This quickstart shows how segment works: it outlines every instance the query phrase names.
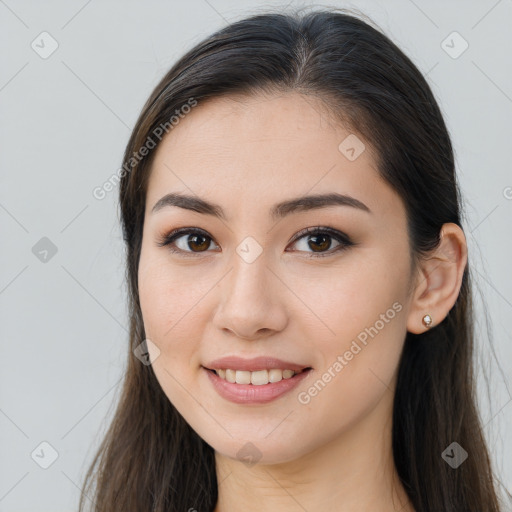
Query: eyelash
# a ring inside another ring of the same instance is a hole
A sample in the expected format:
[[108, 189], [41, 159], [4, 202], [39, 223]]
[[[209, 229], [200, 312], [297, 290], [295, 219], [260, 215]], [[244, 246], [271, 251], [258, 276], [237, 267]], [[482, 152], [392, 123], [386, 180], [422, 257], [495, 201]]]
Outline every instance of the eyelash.
[[[314, 258], [330, 256], [335, 253], [345, 250], [350, 247], [356, 245], [347, 235], [332, 228], [319, 226], [307, 228], [300, 231], [291, 243], [295, 243], [307, 235], [326, 235], [336, 240], [340, 245], [329, 251], [316, 253], [310, 253], [310, 257]], [[188, 255], [197, 254], [201, 254], [209, 251], [201, 251], [197, 252], [191, 251], [184, 251], [173, 246], [174, 241], [185, 235], [200, 235], [213, 241], [206, 231], [196, 228], [178, 228], [163, 236], [156, 244], [160, 247], [167, 246], [170, 252], [185, 255], [185, 257], [196, 257]]]

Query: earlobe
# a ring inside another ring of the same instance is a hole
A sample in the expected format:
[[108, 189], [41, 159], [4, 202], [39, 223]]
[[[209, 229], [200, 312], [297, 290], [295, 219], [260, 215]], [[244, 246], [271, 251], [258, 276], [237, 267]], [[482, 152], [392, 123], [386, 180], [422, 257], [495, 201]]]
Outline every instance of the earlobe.
[[463, 230], [457, 225], [453, 223], [445, 223], [441, 229], [439, 245], [425, 258], [421, 260], [417, 282], [413, 295], [407, 321], [407, 331], [416, 334], [420, 334], [442, 322], [454, 305], [459, 294], [463, 275], [467, 262], [467, 244]]

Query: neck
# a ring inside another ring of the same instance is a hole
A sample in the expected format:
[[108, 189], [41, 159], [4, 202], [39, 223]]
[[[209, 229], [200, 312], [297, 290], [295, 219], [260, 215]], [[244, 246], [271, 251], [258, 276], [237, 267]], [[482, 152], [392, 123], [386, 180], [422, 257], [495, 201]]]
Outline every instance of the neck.
[[300, 458], [277, 464], [256, 464], [251, 467], [240, 461], [215, 453], [218, 488], [218, 500], [214, 512], [227, 512], [239, 509], [243, 503], [244, 512], [259, 512], [263, 510], [275, 510], [279, 512], [295, 512], [301, 508], [310, 512], [327, 510], [341, 512], [415, 512], [399, 479], [393, 461], [391, 439], [391, 429], [392, 393], [388, 391], [379, 404], [362, 419], [335, 439]]

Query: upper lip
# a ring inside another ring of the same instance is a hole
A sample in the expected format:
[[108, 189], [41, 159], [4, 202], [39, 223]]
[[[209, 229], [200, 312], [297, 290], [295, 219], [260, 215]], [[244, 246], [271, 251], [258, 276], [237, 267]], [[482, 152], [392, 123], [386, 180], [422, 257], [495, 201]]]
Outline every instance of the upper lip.
[[234, 356], [228, 356], [208, 362], [205, 368], [213, 370], [216, 369], [229, 369], [251, 371], [278, 369], [284, 370], [287, 369], [299, 372], [304, 369], [312, 367], [307, 365], [303, 365], [291, 362], [284, 361], [273, 357], [262, 356], [249, 359], [245, 359]]

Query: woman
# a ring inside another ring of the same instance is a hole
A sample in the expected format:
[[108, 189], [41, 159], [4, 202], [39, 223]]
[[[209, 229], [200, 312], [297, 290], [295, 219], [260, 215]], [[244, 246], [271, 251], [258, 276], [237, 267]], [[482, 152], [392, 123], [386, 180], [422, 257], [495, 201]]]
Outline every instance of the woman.
[[500, 511], [493, 475], [476, 408], [472, 370], [473, 326], [467, 247], [460, 216], [460, 200], [450, 139], [437, 103], [419, 70], [385, 35], [362, 20], [338, 9], [300, 15], [268, 14], [249, 17], [225, 27], [187, 52], [162, 79], [142, 110], [126, 149], [120, 186], [120, 201], [130, 297], [130, 355], [121, 399], [110, 428], [87, 475], [86, 484], [96, 483], [95, 494], [85, 485], [80, 509], [91, 499], [96, 511], [133, 510], [172, 511], [293, 510], [437, 512]]

